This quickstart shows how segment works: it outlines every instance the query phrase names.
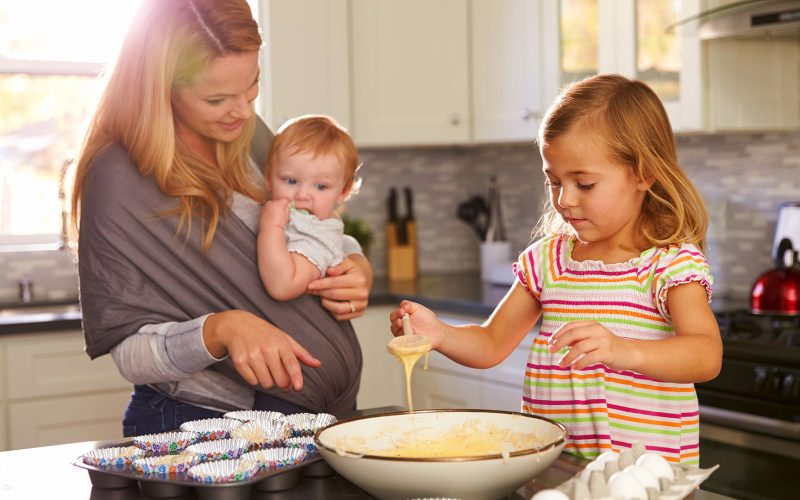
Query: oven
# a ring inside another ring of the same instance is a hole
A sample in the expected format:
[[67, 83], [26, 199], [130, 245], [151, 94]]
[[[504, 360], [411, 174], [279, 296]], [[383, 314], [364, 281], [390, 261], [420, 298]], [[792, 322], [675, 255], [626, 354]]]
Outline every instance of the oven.
[[724, 354], [721, 372], [715, 380], [696, 385], [700, 406], [701, 467], [718, 464], [722, 466], [703, 483], [705, 489], [736, 498], [753, 499], [785, 499], [799, 496], [793, 480], [800, 472], [800, 316], [757, 315], [741, 310], [716, 314], [724, 344]]

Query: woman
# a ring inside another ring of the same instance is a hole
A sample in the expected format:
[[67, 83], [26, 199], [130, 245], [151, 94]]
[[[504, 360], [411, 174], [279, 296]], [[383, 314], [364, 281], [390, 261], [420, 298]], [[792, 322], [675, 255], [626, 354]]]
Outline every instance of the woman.
[[236, 206], [264, 202], [257, 167], [263, 164], [272, 135], [252, 110], [258, 91], [258, 51], [262, 41], [246, 0], [145, 0], [127, 35], [116, 64], [88, 128], [76, 168], [72, 204], [74, 225], [79, 229], [79, 273], [86, 351], [93, 358], [110, 352], [122, 375], [136, 386], [123, 423], [126, 436], [176, 429], [184, 421], [221, 415], [224, 411], [252, 408], [255, 390], [266, 393], [267, 409], [290, 413], [303, 411], [340, 413], [354, 408], [361, 367], [361, 353], [349, 320], [364, 313], [372, 277], [370, 266], [356, 246], [345, 261], [309, 286], [309, 294], [280, 304], [268, 297], [257, 274], [256, 237], [236, 215]]

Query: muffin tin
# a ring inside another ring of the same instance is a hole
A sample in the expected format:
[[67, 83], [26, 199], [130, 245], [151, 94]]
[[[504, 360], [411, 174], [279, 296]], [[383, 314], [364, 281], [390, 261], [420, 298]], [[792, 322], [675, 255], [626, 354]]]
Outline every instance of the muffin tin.
[[[269, 454], [254, 454], [255, 450], [263, 449], [262, 444], [234, 438], [218, 439], [221, 435], [199, 431], [187, 436], [186, 431], [142, 436], [117, 442], [105, 443], [104, 447], [87, 451], [74, 461], [73, 465], [86, 469], [94, 488], [105, 489], [123, 489], [138, 485], [142, 495], [157, 498], [168, 498], [190, 494], [194, 490], [199, 500], [243, 500], [249, 498], [253, 490], [270, 492], [290, 489], [298, 484], [302, 475], [311, 476], [327, 475], [333, 472], [316, 451], [295, 442], [289, 442], [288, 431], [285, 443], [272, 443], [275, 447], [269, 450]], [[197, 427], [191, 422], [183, 428], [203, 428], [204, 422], [198, 421]], [[265, 463], [263, 458], [275, 456], [275, 463]], [[319, 422], [334, 423], [327, 414]], [[258, 457], [261, 461], [251, 460], [247, 457]], [[215, 422], [214, 428], [219, 428], [221, 422]], [[238, 420], [237, 425], [246, 425]]]

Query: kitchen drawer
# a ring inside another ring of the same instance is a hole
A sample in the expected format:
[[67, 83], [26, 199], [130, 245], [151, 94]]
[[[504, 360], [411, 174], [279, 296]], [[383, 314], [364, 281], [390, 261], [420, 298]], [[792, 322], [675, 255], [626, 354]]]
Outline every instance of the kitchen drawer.
[[120, 376], [110, 356], [104, 356], [91, 361], [84, 351], [84, 338], [80, 329], [56, 332], [19, 335], [5, 341], [5, 375], [7, 390], [6, 397], [7, 401], [53, 396], [122, 389], [130, 390], [131, 384]]
[[9, 428], [8, 445], [13, 449], [36, 447], [75, 442], [108, 439], [117, 439], [122, 437], [122, 420], [125, 409], [130, 399], [130, 389], [127, 390], [81, 396], [55, 398], [39, 401], [12, 402], [8, 404]]

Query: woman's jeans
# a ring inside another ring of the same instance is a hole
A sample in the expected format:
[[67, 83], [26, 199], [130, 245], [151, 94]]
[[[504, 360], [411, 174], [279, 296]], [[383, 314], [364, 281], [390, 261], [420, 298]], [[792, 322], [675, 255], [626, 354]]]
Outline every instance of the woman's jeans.
[[175, 400], [162, 395], [147, 385], [135, 385], [131, 400], [125, 413], [123, 421], [123, 435], [127, 437], [158, 433], [178, 430], [182, 423], [193, 420], [222, 417], [223, 413]]
[[[135, 385], [131, 400], [125, 413], [123, 421], [123, 436], [129, 437], [178, 430], [181, 424], [188, 421], [210, 418], [222, 417], [223, 413], [182, 402], [165, 396], [146, 385]], [[276, 411], [287, 414], [311, 412], [310, 410], [262, 393], [256, 393], [254, 409]]]

